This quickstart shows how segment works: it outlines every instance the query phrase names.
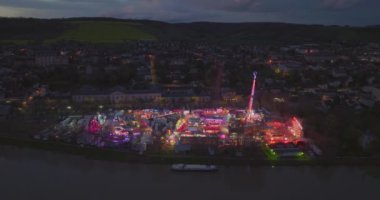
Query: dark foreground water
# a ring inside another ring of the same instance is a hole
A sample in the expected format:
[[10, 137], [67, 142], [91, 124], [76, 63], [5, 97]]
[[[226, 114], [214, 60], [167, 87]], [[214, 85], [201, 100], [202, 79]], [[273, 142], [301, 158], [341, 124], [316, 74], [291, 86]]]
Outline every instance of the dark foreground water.
[[89, 199], [93, 200], [100, 199], [137, 199], [207, 199], [211, 200], [216, 199], [285, 199], [324, 200], [329, 199], [380, 200], [380, 167], [254, 167], [244, 166], [222, 167], [220, 171], [216, 173], [172, 173], [167, 165], [148, 165], [88, 160], [82, 157], [34, 150], [0, 146], [0, 199], [8, 200], [19, 199], [51, 199], [55, 200], [62, 199]]

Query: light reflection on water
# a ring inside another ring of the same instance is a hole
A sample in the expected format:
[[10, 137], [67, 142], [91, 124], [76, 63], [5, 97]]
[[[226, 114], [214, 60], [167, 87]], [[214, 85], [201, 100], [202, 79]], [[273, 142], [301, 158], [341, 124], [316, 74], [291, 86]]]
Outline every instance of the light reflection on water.
[[235, 199], [239, 198], [252, 199], [314, 199], [318, 200], [333, 199], [371, 199], [378, 200], [380, 196], [380, 167], [366, 167], [362, 168], [348, 167], [259, 167], [240, 166], [222, 167], [218, 173], [174, 173], [170, 171], [168, 165], [154, 165], [132, 164], [91, 160], [78, 156], [59, 154], [50, 152], [10, 147], [0, 147], [0, 199], [127, 199], [131, 198], [148, 199], [195, 199], [199, 196], [203, 199]]

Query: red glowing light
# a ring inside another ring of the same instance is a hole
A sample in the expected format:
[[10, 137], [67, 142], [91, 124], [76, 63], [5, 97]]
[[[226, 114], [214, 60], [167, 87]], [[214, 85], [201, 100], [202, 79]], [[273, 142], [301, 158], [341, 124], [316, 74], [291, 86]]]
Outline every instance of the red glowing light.
[[182, 123], [178, 129], [176, 130], [179, 132], [185, 131], [187, 127], [186, 124], [187, 123]]
[[89, 132], [95, 134], [95, 133], [99, 133], [99, 132], [101, 128], [101, 126], [96, 117], [93, 118], [95, 119], [92, 119], [89, 123], [88, 128]]

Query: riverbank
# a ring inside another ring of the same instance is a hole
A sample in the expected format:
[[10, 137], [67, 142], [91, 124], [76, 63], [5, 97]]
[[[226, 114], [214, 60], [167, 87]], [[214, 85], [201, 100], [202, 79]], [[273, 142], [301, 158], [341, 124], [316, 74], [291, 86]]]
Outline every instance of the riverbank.
[[31, 140], [33, 139], [17, 138], [0, 136], [0, 145], [5, 145], [14, 146], [20, 148], [27, 148], [50, 151], [66, 154], [69, 154], [82, 156], [86, 159], [112, 161], [138, 163], [142, 163], [147, 164], [151, 163], [160, 164], [187, 163], [212, 164], [223, 165], [244, 165], [291, 166], [314, 165], [355, 165], [359, 166], [366, 165], [380, 165], [380, 159], [378, 158], [341, 157], [332, 159], [330, 158], [318, 158], [307, 160], [298, 160], [294, 158], [286, 159], [271, 160], [245, 157], [213, 156], [189, 155], [160, 154], [146, 153], [142, 155], [135, 152], [127, 152], [116, 149], [99, 148], [91, 147], [82, 147], [75, 145], [56, 142]]

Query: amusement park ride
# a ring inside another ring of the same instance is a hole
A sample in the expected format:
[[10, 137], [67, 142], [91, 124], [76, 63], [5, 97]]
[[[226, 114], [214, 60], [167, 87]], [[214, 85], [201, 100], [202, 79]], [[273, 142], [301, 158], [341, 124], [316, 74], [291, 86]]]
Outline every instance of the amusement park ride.
[[253, 80], [251, 92], [248, 105], [247, 116], [247, 121], [252, 119], [253, 115], [254, 115], [253, 110], [253, 100], [255, 92], [256, 82], [257, 73], [255, 70], [253, 73]]

